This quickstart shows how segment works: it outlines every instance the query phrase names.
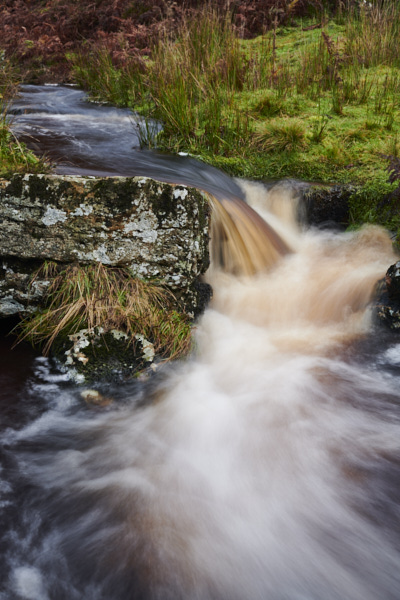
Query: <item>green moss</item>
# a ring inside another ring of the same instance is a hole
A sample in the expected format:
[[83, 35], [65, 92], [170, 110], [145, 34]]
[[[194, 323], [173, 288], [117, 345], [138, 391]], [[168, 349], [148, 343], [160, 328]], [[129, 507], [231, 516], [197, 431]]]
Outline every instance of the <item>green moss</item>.
[[356, 225], [364, 223], [377, 223], [382, 225], [391, 230], [397, 230], [400, 226], [400, 221], [399, 202], [396, 194], [393, 194], [397, 187], [397, 183], [389, 183], [387, 180], [387, 173], [379, 173], [375, 175], [374, 179], [367, 182], [353, 193], [350, 199], [350, 208], [351, 222]]

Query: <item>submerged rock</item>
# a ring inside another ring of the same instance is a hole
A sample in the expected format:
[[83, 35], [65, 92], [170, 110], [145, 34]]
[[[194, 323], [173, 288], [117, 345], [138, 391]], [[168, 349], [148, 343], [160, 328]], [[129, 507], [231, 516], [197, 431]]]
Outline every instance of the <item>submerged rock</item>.
[[181, 185], [171, 185], [143, 177], [88, 178], [48, 175], [18, 175], [8, 180], [0, 179], [0, 309], [0, 317], [31, 312], [39, 307], [49, 281], [36, 279], [30, 288], [31, 276], [45, 261], [54, 261], [65, 266], [76, 261], [82, 264], [101, 263], [108, 266], [129, 267], [138, 277], [160, 281], [172, 291], [188, 314], [192, 317], [201, 310], [208, 293], [199, 279], [209, 265], [208, 243], [209, 239], [209, 205], [203, 194], [197, 190]]
[[109, 397], [106, 397], [96, 390], [92, 389], [86, 389], [81, 392], [81, 396], [84, 401], [90, 406], [101, 408], [107, 407], [113, 403], [113, 399]]

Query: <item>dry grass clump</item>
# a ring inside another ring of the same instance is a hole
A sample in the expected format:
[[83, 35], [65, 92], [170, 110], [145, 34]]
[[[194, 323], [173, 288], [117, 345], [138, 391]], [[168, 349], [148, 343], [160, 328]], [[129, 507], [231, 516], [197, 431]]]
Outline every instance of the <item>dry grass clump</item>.
[[55, 263], [47, 263], [35, 274], [34, 278], [51, 279], [46, 296], [47, 307], [33, 316], [25, 319], [19, 327], [19, 340], [26, 339], [32, 343], [43, 346], [43, 352], [46, 356], [57, 337], [74, 334], [83, 329], [88, 330], [89, 335], [94, 335], [100, 331], [104, 334], [114, 330], [122, 331], [128, 335], [128, 344], [135, 345], [137, 335], [141, 335], [153, 344], [155, 353], [170, 360], [187, 354], [191, 347], [191, 328], [188, 318], [174, 309], [175, 300], [172, 293], [159, 285], [141, 280], [132, 276], [128, 269], [107, 267], [102, 264], [83, 266], [76, 264], [61, 268]]

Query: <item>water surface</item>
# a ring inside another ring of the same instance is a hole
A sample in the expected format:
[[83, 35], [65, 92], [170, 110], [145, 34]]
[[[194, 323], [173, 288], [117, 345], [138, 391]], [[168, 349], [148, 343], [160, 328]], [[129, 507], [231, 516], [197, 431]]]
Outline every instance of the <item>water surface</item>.
[[[293, 250], [256, 275], [236, 275], [213, 267], [207, 275], [214, 289], [213, 301], [196, 328], [197, 351], [189, 361], [168, 366], [152, 381], [97, 386], [113, 402], [101, 411], [83, 403], [81, 390], [49, 361], [21, 348], [11, 351], [8, 340], [2, 341], [1, 398], [2, 446], [0, 480], [1, 533], [0, 557], [3, 580], [0, 599], [77, 600], [400, 600], [400, 342], [394, 335], [373, 325], [369, 303], [375, 283], [395, 259], [387, 233], [372, 227], [355, 234], [302, 229], [296, 222], [296, 193], [286, 184], [270, 189], [246, 182], [229, 182], [226, 194], [239, 192]], [[201, 165], [198, 176], [203, 183], [209, 176], [224, 198], [226, 176]], [[193, 175], [197, 162], [183, 162], [182, 178]], [[70, 93], [83, 112], [86, 105], [76, 89]], [[99, 130], [103, 119], [102, 107], [88, 107], [99, 115]], [[176, 166], [174, 176], [180, 178], [179, 160], [165, 159]], [[235, 265], [247, 255], [238, 252]], [[68, 121], [68, 109], [58, 121]], [[40, 102], [34, 115], [43, 113]]]

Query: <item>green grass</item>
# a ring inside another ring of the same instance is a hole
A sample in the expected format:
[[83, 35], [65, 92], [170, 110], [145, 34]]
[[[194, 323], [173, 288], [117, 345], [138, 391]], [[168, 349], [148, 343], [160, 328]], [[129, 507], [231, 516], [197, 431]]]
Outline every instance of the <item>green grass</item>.
[[87, 87], [90, 81], [90, 90], [92, 99], [113, 104], [117, 106], [128, 106], [133, 107], [142, 101], [144, 97], [144, 91], [143, 87], [145, 83], [143, 76], [146, 70], [145, 62], [140, 58], [132, 59], [126, 64], [119, 67], [114, 66], [109, 51], [101, 46], [84, 52], [73, 54], [67, 54], [67, 58], [74, 63], [74, 75], [77, 84], [83, 87]]
[[[389, 0], [374, 1], [354, 7], [354, 3], [320, 28], [311, 28], [312, 22], [299, 22], [251, 40], [239, 40], [231, 26], [229, 14], [220, 15], [208, 6], [193, 20], [184, 20], [175, 38], [163, 36], [152, 49], [150, 59], [142, 63], [141, 70], [132, 66], [132, 76], [126, 76], [130, 65], [119, 71], [120, 101], [145, 115], [162, 120], [163, 130], [151, 144], [172, 152], [188, 152], [237, 176], [266, 179], [292, 177], [321, 182], [367, 184], [387, 181], [388, 160], [384, 156], [396, 155], [400, 133], [400, 60], [398, 50], [400, 27], [400, 4]], [[94, 54], [72, 59], [81, 84], [100, 98], [102, 93], [96, 87], [96, 70], [89, 76], [90, 67], [105, 51], [93, 49]], [[111, 66], [106, 69], [110, 78], [116, 67]], [[86, 67], [86, 76], [82, 77], [82, 60]], [[387, 188], [381, 188], [380, 198]]]
[[307, 144], [306, 137], [306, 131], [302, 122], [296, 119], [274, 119], [265, 124], [257, 131], [254, 139], [254, 143], [257, 148], [264, 152], [281, 152], [291, 153], [306, 148]]
[[8, 112], [11, 103], [17, 92], [18, 80], [15, 68], [10, 61], [5, 58], [4, 53], [0, 51], [0, 176], [5, 176], [11, 173], [20, 172], [42, 172], [48, 170], [44, 162], [38, 158], [22, 144], [18, 141], [16, 137], [12, 132], [10, 126], [11, 121]]

